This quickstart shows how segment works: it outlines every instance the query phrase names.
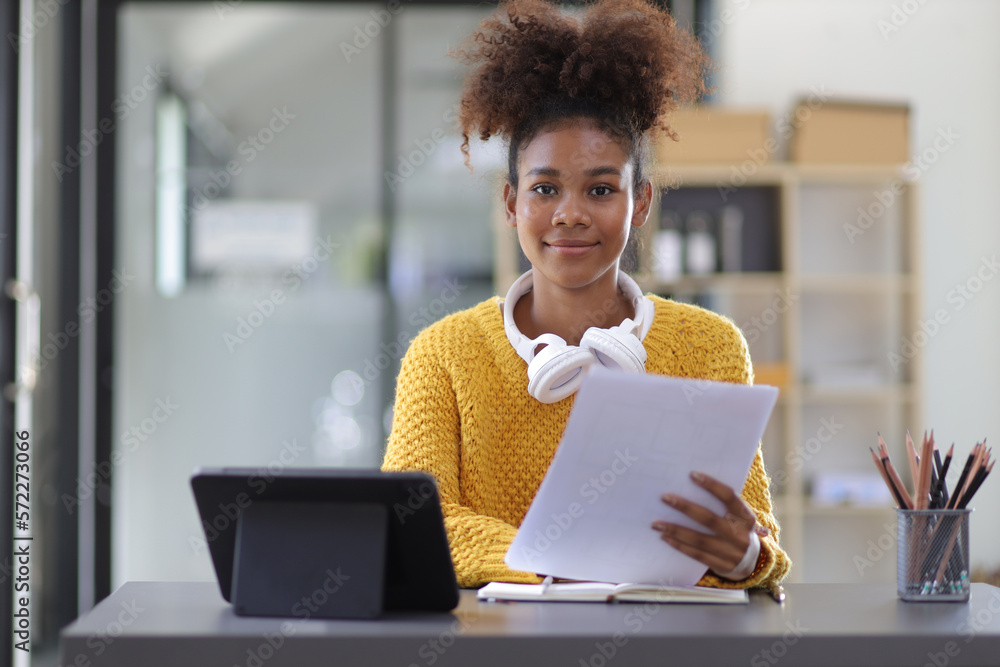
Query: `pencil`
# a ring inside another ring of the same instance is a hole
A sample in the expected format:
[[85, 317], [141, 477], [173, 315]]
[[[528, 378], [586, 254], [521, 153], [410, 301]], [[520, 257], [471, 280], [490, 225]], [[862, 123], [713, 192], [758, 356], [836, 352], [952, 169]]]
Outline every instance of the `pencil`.
[[949, 498], [946, 477], [948, 471], [952, 460], [954, 448], [954, 442], [950, 447], [945, 457], [944, 464], [941, 472], [939, 476], [939, 482], [941, 489], [941, 493], [942, 507], [947, 506]]
[[956, 509], [959, 502], [965, 499], [969, 487], [972, 483], [975, 477], [979, 472], [983, 464], [983, 459], [986, 453], [986, 448], [984, 443], [978, 443], [975, 449], [975, 453], [970, 471], [961, 491], [959, 498], [955, 501]]
[[940, 562], [932, 581], [935, 582], [941, 581], [942, 578], [951, 561], [951, 556], [960, 532], [961, 524], [955, 522], [947, 547], [943, 550], [944, 555]]
[[879, 435], [879, 446], [881, 459], [888, 475], [893, 483], [893, 487], [898, 491], [901, 499], [903, 500], [902, 509], [913, 509], [913, 501], [906, 487], [891, 461], [886, 443]]
[[920, 488], [916, 508], [919, 509], [927, 509], [929, 506], [929, 494], [931, 475], [931, 470], [933, 466], [933, 432], [929, 437], [925, 431], [922, 446], [919, 470], [920, 475], [919, 484]]
[[[954, 443], [950, 447], [942, 464], [938, 450], [933, 445], [933, 430], [922, 444], [919, 471], [918, 487], [914, 501], [917, 508], [929, 501], [932, 508], [944, 507], [949, 510], [967, 511], [967, 506], [993, 468], [992, 449], [986, 447], [985, 441], [975, 444], [968, 456], [953, 492], [948, 499], [946, 476], [954, 455]], [[920, 562], [919, 577], [924, 580], [922, 593], [953, 592], [967, 581], [967, 576], [963, 569], [966, 556], [962, 553], [966, 547], [958, 541], [963, 519], [953, 519], [941, 516], [924, 536], [911, 546], [919, 552], [926, 548], [922, 558], [914, 559], [913, 570], [908, 576], [916, 574], [916, 563]], [[929, 494], [924, 496], [929, 471], [933, 480]], [[934, 464], [928, 462], [928, 446], [931, 447]], [[934, 545], [944, 543], [944, 548], [939, 550]], [[945, 529], [951, 534], [945, 538]]]
[[[962, 490], [969, 474], [974, 458], [974, 454], [970, 453], [957, 483], [956, 482], [955, 491], [951, 498], [951, 502], [948, 504], [947, 509], [954, 509], [958, 499], [960, 499]], [[977, 452], [978, 444], [974, 447], [973, 452]]]
[[[916, 510], [924, 509], [923, 504], [923, 485], [924, 469], [922, 457], [924, 450], [924, 446], [927, 442], [926, 432], [925, 432], [921, 448], [919, 452], [915, 453], [914, 460], [916, 463], [916, 471], [913, 482], [914, 487], [913, 494], [913, 508]], [[909, 450], [912, 444], [908, 444]]]
[[931, 466], [931, 475], [929, 493], [929, 509], [937, 509], [939, 500], [939, 480], [937, 472], [938, 471], [940, 462], [938, 457], [935, 461], [935, 465]]
[[957, 509], [958, 504], [964, 497], [969, 484], [977, 473], [981, 450], [981, 444], [977, 443], [969, 454], [966, 466], [963, 470], [965, 474], [964, 479], [960, 478], [960, 482], [956, 487], [954, 496], [952, 500], [952, 508]]
[[978, 489], [987, 473], [986, 468], [980, 468], [975, 474], [962, 497], [961, 496], [955, 508], [960, 510], [965, 509], [972, 497]]
[[898, 489], [900, 495], [903, 501], [902, 509], [914, 509], [913, 501], [902, 482], [895, 468], [888, 457], [886, 452], [881, 459], [886, 468], [887, 473], [894, 484]]
[[869, 448], [873, 461], [877, 468], [887, 487], [896, 500], [897, 503], [900, 508], [904, 507], [902, 497], [896, 489], [890, 478], [882, 461], [871, 447]]
[[888, 449], [883, 439], [879, 435], [879, 453], [880, 457], [885, 458], [889, 457]]
[[913, 441], [908, 429], [907, 428], [905, 437], [906, 443], [907, 455], [909, 463], [912, 481], [913, 481], [914, 492], [916, 492], [919, 477], [917, 455], [914, 446]]
[[939, 509], [941, 506], [942, 487], [943, 477], [942, 478], [943, 465], [940, 451], [936, 445], [934, 447], [934, 467], [932, 470], [931, 493], [930, 509]]
[[980, 468], [966, 492], [958, 503], [958, 509], [965, 509], [972, 497], [976, 492], [992, 469], [994, 461], [990, 461], [988, 465]]

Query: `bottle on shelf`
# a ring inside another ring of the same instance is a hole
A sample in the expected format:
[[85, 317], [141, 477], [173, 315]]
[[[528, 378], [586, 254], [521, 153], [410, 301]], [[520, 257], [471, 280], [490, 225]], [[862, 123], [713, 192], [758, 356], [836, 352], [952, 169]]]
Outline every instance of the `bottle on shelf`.
[[744, 217], [743, 209], [734, 205], [726, 205], [720, 210], [719, 219], [719, 235], [721, 270], [725, 272], [740, 272], [742, 268], [742, 253], [743, 249], [742, 236]]
[[653, 273], [659, 280], [669, 283], [679, 278], [683, 272], [683, 239], [681, 230], [682, 222], [676, 211], [670, 209], [662, 211], [659, 230], [656, 234], [653, 263]]
[[685, 267], [688, 274], [695, 275], [703, 275], [715, 272], [717, 263], [717, 247], [715, 238], [712, 233], [712, 216], [705, 210], [695, 210], [688, 214], [686, 222], [685, 255]]

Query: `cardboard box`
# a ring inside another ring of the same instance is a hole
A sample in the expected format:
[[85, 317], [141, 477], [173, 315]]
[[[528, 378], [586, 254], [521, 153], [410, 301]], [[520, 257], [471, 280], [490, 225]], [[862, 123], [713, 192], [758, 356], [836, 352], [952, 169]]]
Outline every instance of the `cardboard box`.
[[769, 116], [766, 112], [750, 111], [738, 111], [707, 107], [687, 107], [676, 110], [667, 122], [679, 133], [680, 141], [674, 142], [669, 137], [661, 136], [655, 148], [657, 163], [667, 167], [674, 164], [740, 164], [749, 159], [759, 163], [770, 161], [778, 144], [769, 135]]
[[793, 135], [790, 156], [791, 160], [798, 163], [867, 165], [872, 164], [901, 164], [910, 160], [909, 135], [909, 107], [904, 104], [887, 104], [863, 102], [828, 101], [813, 108], [803, 102], [796, 107], [793, 123], [796, 128]]
[[767, 385], [775, 386], [783, 390], [789, 385], [791, 379], [788, 365], [784, 363], [753, 363], [754, 377], [754, 384]]

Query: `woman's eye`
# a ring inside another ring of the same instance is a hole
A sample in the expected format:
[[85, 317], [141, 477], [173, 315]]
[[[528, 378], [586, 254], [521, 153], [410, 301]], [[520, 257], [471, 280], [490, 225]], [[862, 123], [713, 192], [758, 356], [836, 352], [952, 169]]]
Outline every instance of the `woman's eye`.
[[540, 184], [533, 187], [532, 190], [540, 194], [544, 195], [548, 195], [555, 194], [555, 189], [553, 186], [546, 184]]
[[605, 185], [600, 185], [592, 188], [592, 193], [598, 196], [605, 196], [611, 194], [612, 190], [609, 186]]

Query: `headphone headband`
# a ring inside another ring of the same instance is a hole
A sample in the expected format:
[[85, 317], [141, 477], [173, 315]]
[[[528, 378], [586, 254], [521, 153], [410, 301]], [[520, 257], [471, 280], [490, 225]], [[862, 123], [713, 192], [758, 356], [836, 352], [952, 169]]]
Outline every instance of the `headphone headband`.
[[[529, 269], [512, 284], [503, 302], [504, 327], [507, 336], [518, 355], [528, 363], [529, 393], [543, 402], [550, 403], [558, 401], [575, 392], [582, 380], [582, 371], [594, 362], [635, 372], [643, 372], [646, 354], [641, 341], [649, 331], [655, 314], [654, 303], [643, 296], [636, 282], [624, 272], [618, 273], [618, 285], [633, 304], [635, 314], [634, 319], [628, 318], [618, 325], [607, 329], [592, 327], [585, 332], [580, 346], [570, 346], [557, 334], [545, 333], [534, 339], [529, 339], [520, 332], [514, 320], [514, 309], [518, 300], [533, 288], [533, 270]], [[546, 345], [544, 358], [535, 362], [537, 347]]]

